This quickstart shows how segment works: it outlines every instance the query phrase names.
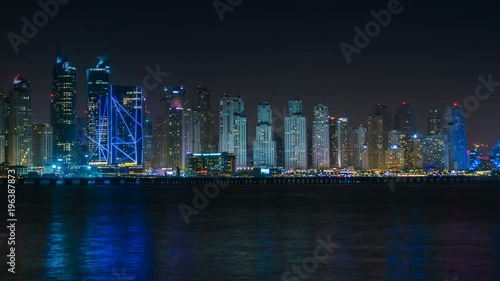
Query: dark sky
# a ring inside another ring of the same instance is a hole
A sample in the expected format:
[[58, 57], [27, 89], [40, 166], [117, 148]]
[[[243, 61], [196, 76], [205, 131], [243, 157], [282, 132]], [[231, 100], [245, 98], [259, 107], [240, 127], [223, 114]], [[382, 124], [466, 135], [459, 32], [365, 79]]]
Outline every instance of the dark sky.
[[[249, 135], [255, 134], [256, 105], [262, 101], [268, 101], [280, 111], [290, 98], [297, 97], [304, 99], [306, 115], [310, 116], [314, 104], [321, 102], [329, 106], [331, 115], [350, 117], [352, 126], [364, 122], [377, 102], [387, 103], [394, 111], [399, 102], [406, 101], [414, 106], [418, 115], [419, 129], [426, 132], [425, 114], [428, 107], [446, 107], [455, 102], [462, 103], [467, 96], [474, 95], [479, 75], [486, 77], [491, 73], [494, 81], [500, 81], [500, 23], [496, 1], [458, 1], [402, 0], [403, 12], [393, 16], [391, 23], [358, 54], [353, 55], [351, 64], [347, 63], [339, 47], [342, 41], [353, 44], [355, 26], [364, 27], [372, 18], [369, 11], [387, 9], [387, 1], [278, 0], [272, 1], [245, 0], [231, 12], [224, 13], [225, 20], [221, 22], [213, 6], [213, 0], [137, 1], [70, 0], [28, 43], [19, 46], [19, 53], [15, 54], [7, 37], [10, 31], [21, 35], [22, 17], [32, 18], [41, 9], [36, 1], [12, 1], [8, 4], [2, 3], [0, 54], [0, 88], [11, 89], [12, 78], [17, 72], [32, 82], [34, 122], [49, 122], [49, 96], [51, 89], [51, 73], [58, 43], [78, 71], [78, 93], [79, 115], [83, 114], [85, 99], [85, 69], [95, 66], [97, 58], [107, 46], [110, 52], [112, 84], [141, 85], [148, 65], [153, 67], [159, 64], [162, 71], [172, 73], [158, 89], [149, 92], [148, 105], [153, 108], [163, 86], [184, 85], [191, 93], [198, 84], [204, 84], [212, 91], [214, 108], [219, 95], [225, 92], [244, 96], [249, 120]], [[493, 144], [500, 139], [500, 87], [468, 117], [467, 129], [470, 142]]]

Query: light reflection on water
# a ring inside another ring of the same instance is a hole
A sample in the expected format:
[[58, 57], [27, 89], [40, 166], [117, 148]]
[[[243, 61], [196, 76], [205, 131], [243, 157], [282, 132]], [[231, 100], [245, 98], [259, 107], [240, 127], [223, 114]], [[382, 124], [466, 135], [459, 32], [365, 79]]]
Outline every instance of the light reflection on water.
[[500, 231], [498, 193], [492, 189], [486, 192], [460, 190], [450, 195], [449, 191], [441, 189], [434, 191], [405, 191], [400, 189], [393, 195], [389, 192], [363, 188], [358, 191], [320, 188], [316, 189], [287, 189], [239, 188], [227, 189], [197, 216], [191, 217], [191, 223], [186, 225], [177, 207], [180, 202], [189, 203], [192, 198], [191, 188], [160, 189], [133, 187], [64, 187], [42, 188], [25, 188], [20, 194], [19, 215], [25, 221], [18, 224], [18, 272], [13, 280], [114, 280], [118, 281], [131, 280], [282, 280], [282, 274], [312, 255], [317, 243], [317, 238], [330, 236], [340, 246], [325, 264], [312, 273], [309, 280], [427, 280], [475, 280], [500, 280]]

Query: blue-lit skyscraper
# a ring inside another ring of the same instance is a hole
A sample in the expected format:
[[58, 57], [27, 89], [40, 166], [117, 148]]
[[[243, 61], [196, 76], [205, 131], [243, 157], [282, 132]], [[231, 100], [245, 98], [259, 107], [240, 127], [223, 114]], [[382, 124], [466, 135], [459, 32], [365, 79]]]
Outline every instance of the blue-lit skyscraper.
[[302, 101], [297, 99], [289, 101], [289, 116], [285, 117], [285, 168], [290, 170], [297, 169], [308, 169], [307, 154], [307, 133], [306, 118], [302, 114]]
[[109, 61], [107, 51], [100, 59], [96, 67], [87, 70], [87, 97], [86, 120], [86, 138], [88, 150], [88, 157], [87, 162], [90, 164], [101, 165], [105, 165], [110, 162], [109, 153], [110, 140], [108, 136], [108, 122], [110, 106], [109, 101], [110, 86], [109, 82], [110, 70]]
[[110, 156], [112, 165], [135, 166], [142, 166], [144, 157], [144, 120], [143, 115], [144, 103], [142, 88], [131, 86], [117, 86], [113, 85], [111, 88], [110, 101], [108, 102], [111, 108], [109, 116], [108, 129], [111, 139]]
[[61, 56], [58, 49], [57, 59], [53, 71], [53, 79], [51, 99], [51, 119], [53, 142], [53, 154], [54, 160], [61, 164], [67, 164], [72, 165], [76, 164], [77, 151], [76, 148], [77, 121], [76, 106], [76, 69], [70, 65], [68, 58]]
[[465, 121], [462, 114], [462, 107], [456, 104], [452, 107], [447, 107], [444, 116], [444, 131], [448, 138], [450, 151], [449, 156], [450, 157], [449, 164], [451, 170], [467, 170], [469, 167], [467, 151], [467, 145], [466, 134]]
[[272, 124], [272, 111], [271, 106], [268, 102], [264, 102], [259, 104], [257, 112], [258, 119], [257, 117], [256, 138], [253, 144], [253, 153], [254, 167], [274, 167], [276, 160], [276, 144], [273, 139]]

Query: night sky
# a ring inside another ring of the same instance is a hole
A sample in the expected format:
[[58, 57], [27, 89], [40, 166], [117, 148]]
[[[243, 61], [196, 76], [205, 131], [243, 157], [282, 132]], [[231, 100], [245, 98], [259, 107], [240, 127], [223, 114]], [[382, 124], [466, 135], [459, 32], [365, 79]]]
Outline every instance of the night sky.
[[[32, 18], [34, 13], [41, 10], [36, 1], [13, 1], [2, 5], [0, 52], [0, 88], [11, 90], [13, 76], [18, 73], [31, 81], [33, 100], [33, 122], [49, 122], [49, 95], [51, 91], [51, 75], [58, 43], [78, 71], [78, 114], [83, 117], [85, 98], [85, 69], [96, 66], [97, 58], [108, 47], [110, 55], [112, 83], [122, 85], [142, 85], [143, 77], [147, 75], [146, 67], [160, 65], [161, 71], [171, 73], [156, 90], [148, 92], [148, 106], [153, 109], [163, 86], [184, 85], [190, 93], [201, 83], [212, 91], [212, 103], [215, 111], [218, 97], [225, 92], [244, 97], [249, 123], [249, 135], [255, 134], [256, 105], [262, 101], [268, 101], [281, 111], [290, 98], [303, 98], [306, 116], [311, 117], [312, 105], [321, 102], [329, 106], [331, 115], [350, 117], [352, 126], [364, 123], [377, 102], [388, 104], [394, 112], [398, 104], [404, 101], [413, 105], [418, 115], [418, 128], [424, 134], [426, 129], [426, 110], [430, 107], [443, 108], [474, 94], [479, 75], [486, 77], [491, 73], [494, 81], [500, 81], [500, 24], [496, 1], [458, 1], [402, 0], [403, 12], [392, 16], [392, 22], [359, 53], [353, 55], [351, 64], [347, 63], [338, 45], [343, 41], [353, 45], [354, 26], [363, 27], [373, 19], [369, 11], [387, 9], [387, 1], [306, 1], [302, 0], [272, 1], [243, 0], [233, 11], [224, 13], [225, 20], [221, 22], [213, 6], [213, 0], [137, 1], [70, 0], [28, 43], [19, 45], [19, 53], [15, 54], [7, 36], [10, 31], [21, 35], [22, 17]], [[467, 126], [469, 142], [492, 144], [500, 140], [500, 86], [488, 99], [480, 102], [478, 110], [471, 113]]]

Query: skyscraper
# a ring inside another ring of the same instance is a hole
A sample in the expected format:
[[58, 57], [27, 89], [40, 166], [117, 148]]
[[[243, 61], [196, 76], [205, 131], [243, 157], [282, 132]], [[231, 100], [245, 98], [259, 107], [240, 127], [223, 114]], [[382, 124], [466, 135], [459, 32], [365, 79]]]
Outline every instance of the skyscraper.
[[416, 125], [416, 116], [413, 111], [413, 107], [405, 102], [403, 102], [398, 108], [396, 113], [394, 117], [394, 129], [401, 132], [400, 146], [403, 151], [404, 159], [404, 169], [414, 169], [413, 156], [413, 135], [417, 132]]
[[413, 107], [405, 102], [403, 102], [398, 108], [396, 113], [394, 116], [394, 129], [404, 134], [412, 134], [416, 133], [416, 116], [413, 110]]
[[392, 131], [393, 123], [393, 119], [389, 109], [386, 105], [378, 104], [377, 105], [375, 110], [375, 114], [369, 116], [367, 123], [367, 139], [368, 149], [369, 169], [385, 169], [385, 155], [384, 151], [388, 146], [388, 134], [391, 129]]
[[50, 124], [34, 124], [32, 133], [33, 165], [35, 167], [42, 167], [47, 165], [52, 164], [53, 150], [53, 133], [52, 128]]
[[383, 120], [382, 116], [370, 115], [367, 121], [367, 133], [368, 159], [369, 163], [368, 165], [368, 169], [382, 169], [385, 165], [384, 161], [385, 157], [384, 152], [384, 139]]
[[155, 163], [156, 165], [156, 137], [154, 134], [154, 129], [153, 124], [151, 121], [151, 114], [145, 103], [144, 104], [145, 109], [144, 112], [145, 116], [144, 117], [144, 162], [143, 164], [144, 170], [147, 174], [151, 174], [154, 168], [156, 168]]
[[275, 167], [276, 161], [276, 144], [273, 139], [272, 124], [272, 109], [270, 104], [266, 102], [263, 102], [258, 105], [257, 115], [256, 138], [253, 144], [253, 157], [254, 167]]
[[449, 149], [448, 145], [449, 141], [446, 135], [431, 135], [427, 136], [423, 136], [421, 141], [422, 145], [422, 168], [425, 170], [445, 170], [449, 169]]
[[7, 155], [7, 148], [8, 128], [9, 106], [9, 99], [6, 94], [5, 94], [3, 89], [0, 89], [0, 163], [6, 161]]
[[110, 105], [110, 110], [108, 126], [108, 131], [110, 135], [110, 157], [112, 165], [131, 166], [142, 166], [144, 158], [144, 129], [143, 106], [143, 93], [141, 87], [127, 86], [118, 86], [112, 85], [111, 89], [109, 105]]
[[76, 68], [71, 66], [67, 57], [62, 57], [58, 49], [56, 63], [53, 69], [53, 78], [51, 100], [51, 122], [53, 133], [53, 147], [54, 160], [61, 164], [65, 164], [72, 165], [76, 164], [77, 152], [76, 142], [77, 126], [76, 101], [77, 94], [76, 91]]
[[462, 114], [462, 107], [455, 103], [453, 107], [447, 107], [444, 116], [444, 131], [448, 138], [449, 144], [450, 154], [449, 152], [450, 162], [449, 160], [450, 169], [455, 170], [467, 170], [469, 167], [467, 152], [467, 143], [466, 136], [465, 121]]
[[104, 165], [111, 163], [110, 154], [110, 137], [108, 134], [108, 122], [110, 111], [109, 99], [110, 89], [110, 68], [107, 50], [100, 58], [96, 67], [87, 70], [87, 86], [86, 131], [86, 135], [88, 154], [88, 163], [92, 165]]
[[312, 145], [312, 168], [319, 170], [326, 169], [330, 167], [330, 140], [329, 121], [330, 117], [327, 105], [319, 104], [313, 107], [313, 122]]
[[428, 124], [427, 125], [427, 135], [437, 135], [441, 134], [441, 114], [439, 110], [437, 109], [429, 109], [427, 113], [427, 120]]
[[349, 160], [349, 135], [348, 118], [343, 118], [331, 117], [329, 121], [330, 133], [330, 157], [331, 167], [341, 168], [346, 167], [350, 165]]
[[349, 146], [350, 144], [349, 153], [349, 164], [354, 167], [352, 168], [366, 170], [368, 165], [366, 137], [367, 129], [364, 127], [358, 126], [360, 127], [351, 127], [349, 131]]
[[289, 101], [289, 116], [285, 117], [285, 169], [308, 169], [307, 156], [307, 139], [306, 118], [302, 114], [302, 101], [297, 99]]
[[388, 146], [385, 151], [385, 170], [402, 170], [405, 164], [404, 159], [404, 153], [403, 149], [401, 145], [404, 134], [401, 134], [401, 132], [396, 130], [391, 130], [388, 134]]
[[246, 117], [244, 114], [244, 100], [239, 96], [232, 96], [225, 94], [220, 99], [219, 110], [220, 108], [219, 125], [219, 148], [220, 152], [236, 153], [236, 168], [247, 167], [247, 126]]
[[196, 101], [196, 105], [194, 113], [193, 135], [194, 141], [194, 152], [203, 153], [217, 152], [217, 145], [215, 129], [215, 119], [214, 115], [211, 110], [211, 101], [210, 103], [211, 96], [209, 91], [203, 86], [199, 86], [196, 90], [195, 95]]
[[12, 165], [31, 167], [32, 165], [32, 151], [31, 147], [32, 137], [31, 110], [31, 93], [30, 82], [18, 75], [14, 78], [14, 86], [9, 98], [9, 105], [10, 111], [8, 123], [8, 161]]

